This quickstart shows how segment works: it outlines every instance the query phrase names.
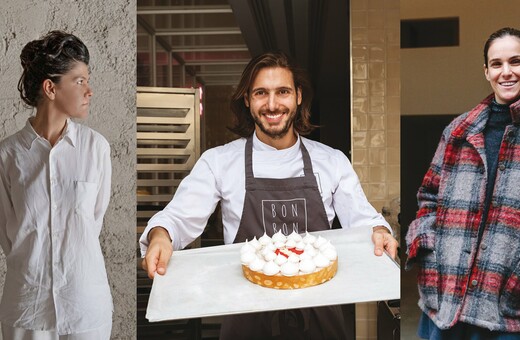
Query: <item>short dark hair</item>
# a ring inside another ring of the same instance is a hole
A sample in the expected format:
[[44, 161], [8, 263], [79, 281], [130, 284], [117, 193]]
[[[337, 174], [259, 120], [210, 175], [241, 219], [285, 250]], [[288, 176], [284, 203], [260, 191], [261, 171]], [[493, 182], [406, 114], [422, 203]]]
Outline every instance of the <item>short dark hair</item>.
[[295, 88], [300, 91], [302, 99], [301, 103], [298, 107], [294, 124], [294, 128], [300, 135], [307, 135], [317, 127], [310, 122], [312, 100], [313, 94], [312, 87], [306, 72], [296, 64], [297, 63], [282, 51], [264, 53], [252, 59], [245, 68], [238, 85], [231, 98], [230, 108], [234, 115], [234, 125], [228, 129], [242, 137], [248, 137], [255, 131], [255, 122], [251, 115], [250, 110], [245, 104], [244, 97], [249, 95], [251, 86], [260, 70], [264, 68], [271, 68], [278, 67], [288, 69], [292, 74]]
[[514, 36], [520, 39], [520, 30], [513, 28], [509, 27], [505, 27], [505, 28], [500, 29], [490, 35], [486, 42], [484, 46], [484, 56], [485, 66], [487, 69], [488, 65], [488, 51], [493, 41], [499, 38], [501, 38], [505, 36]]
[[58, 84], [62, 76], [74, 67], [75, 62], [82, 62], [88, 65], [90, 57], [88, 49], [82, 41], [74, 35], [56, 30], [48, 33], [39, 39], [27, 43], [22, 50], [20, 57], [23, 70], [21, 77], [18, 83], [18, 88], [22, 100], [29, 106], [36, 107], [42, 95], [41, 90], [41, 86], [44, 80], [49, 79]]

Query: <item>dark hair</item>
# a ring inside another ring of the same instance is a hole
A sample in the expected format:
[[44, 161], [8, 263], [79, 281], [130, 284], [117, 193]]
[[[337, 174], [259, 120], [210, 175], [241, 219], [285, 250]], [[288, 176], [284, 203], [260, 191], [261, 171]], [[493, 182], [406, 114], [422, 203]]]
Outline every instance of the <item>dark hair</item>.
[[230, 108], [234, 115], [234, 125], [228, 129], [242, 137], [249, 137], [254, 131], [255, 127], [255, 123], [251, 115], [250, 110], [245, 104], [244, 97], [249, 95], [250, 87], [254, 81], [259, 71], [264, 68], [269, 68], [278, 67], [288, 69], [292, 74], [295, 88], [300, 91], [302, 99], [301, 103], [298, 107], [294, 123], [294, 128], [300, 135], [307, 135], [317, 127], [310, 123], [312, 96], [313, 98], [312, 87], [305, 71], [297, 66], [296, 64], [289, 56], [282, 52], [269, 52], [260, 55], [252, 59], [245, 68], [238, 85], [231, 98]]
[[500, 29], [490, 35], [484, 46], [484, 56], [485, 66], [487, 69], [488, 65], [488, 51], [493, 41], [499, 38], [501, 38], [505, 36], [514, 36], [520, 39], [520, 30], [514, 28], [506, 27], [501, 29]]
[[56, 83], [60, 81], [62, 75], [68, 72], [73, 67], [76, 62], [82, 62], [89, 65], [89, 52], [87, 48], [81, 40], [75, 36], [61, 31], [51, 31], [39, 39], [27, 43], [22, 50], [20, 57], [23, 70], [21, 77], [18, 83], [18, 88], [22, 100], [30, 106], [36, 107], [41, 97], [41, 86], [44, 80], [49, 79]]

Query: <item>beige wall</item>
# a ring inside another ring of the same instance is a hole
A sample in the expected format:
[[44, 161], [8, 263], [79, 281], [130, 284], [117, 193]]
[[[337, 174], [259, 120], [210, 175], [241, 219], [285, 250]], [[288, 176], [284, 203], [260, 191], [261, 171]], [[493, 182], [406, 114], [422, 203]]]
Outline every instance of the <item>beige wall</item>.
[[[112, 339], [132, 339], [136, 337], [135, 266], [135, 164], [135, 60], [136, 0], [119, 0], [109, 1], [99, 0], [79, 1], [57, 0], [40, 1], [34, 0], [0, 0], [0, 140], [23, 127], [32, 110], [23, 106], [17, 90], [17, 83], [21, 73], [19, 57], [22, 47], [27, 43], [54, 29], [61, 29], [77, 34], [89, 48], [91, 56], [91, 84], [94, 94], [91, 101], [90, 116], [84, 123], [103, 134], [111, 144], [113, 176], [111, 200], [100, 239], [104, 255], [115, 308], [113, 318]], [[4, 254], [0, 254], [0, 291], [3, 286], [6, 267]]]
[[456, 47], [403, 49], [401, 55], [402, 115], [440, 114], [457, 114], [465, 112], [473, 107], [491, 91], [489, 84], [484, 77], [483, 66], [483, 46], [489, 35], [496, 30], [506, 26], [520, 27], [520, 11], [518, 2], [482, 0], [478, 1], [470, 0], [460, 0], [456, 1], [446, 0], [431, 1], [421, 0], [401, 0], [401, 19], [408, 19], [451, 17], [459, 17], [460, 29], [460, 45]]
[[351, 0], [352, 90], [352, 156], [353, 164], [368, 198], [378, 211], [392, 199], [400, 196], [400, 91], [399, 0], [379, 0], [373, 1]]
[[[352, 154], [353, 166], [359, 177], [364, 190], [369, 200], [379, 211], [393, 199], [400, 196], [400, 37], [400, 5], [398, 0], [351, 0], [352, 98]], [[376, 303], [356, 304], [356, 335], [358, 339], [376, 339], [376, 329], [377, 308]]]

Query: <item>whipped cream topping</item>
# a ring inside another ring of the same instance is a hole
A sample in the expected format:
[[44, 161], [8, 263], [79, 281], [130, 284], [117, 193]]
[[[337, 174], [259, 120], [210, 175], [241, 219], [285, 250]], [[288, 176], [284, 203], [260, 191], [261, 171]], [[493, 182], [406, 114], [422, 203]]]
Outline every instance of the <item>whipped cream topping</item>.
[[303, 237], [303, 242], [306, 244], [313, 244], [315, 242], [316, 238], [315, 236], [310, 234], [307, 231], [306, 234], [304, 238]]
[[246, 252], [242, 254], [241, 255], [241, 263], [245, 265], [250, 265], [257, 257], [255, 253], [253, 252]]
[[280, 230], [272, 236], [272, 239], [274, 243], [280, 242], [284, 242], [285, 243], [287, 239], [285, 235]]
[[277, 275], [290, 276], [309, 274], [320, 270], [330, 265], [332, 261], [337, 260], [337, 252], [335, 248], [328, 240], [321, 236], [317, 237], [308, 233], [303, 236], [294, 232], [286, 236], [279, 231], [270, 237], [265, 233], [258, 240], [255, 236], [252, 240], [245, 242], [240, 251], [242, 264], [247, 266], [253, 271], [259, 272], [269, 276]]
[[323, 254], [319, 253], [313, 258], [313, 260], [317, 267], [323, 268], [328, 266], [330, 264], [330, 260], [327, 259]]
[[288, 261], [288, 262], [282, 265], [281, 267], [281, 271], [282, 275], [287, 276], [293, 276], [299, 273], [299, 268], [298, 264]]
[[263, 236], [262, 236], [257, 240], [261, 243], [260, 244], [264, 246], [270, 243], [271, 243], [271, 238], [264, 232]]
[[312, 259], [313, 258], [306, 258], [308, 259], [303, 259], [299, 264], [299, 269], [302, 273], [307, 274], [314, 272], [316, 268], [316, 265]]
[[280, 271], [280, 266], [273, 262], [274, 261], [270, 261], [265, 263], [262, 270], [265, 275], [272, 276], [278, 274]]
[[292, 240], [296, 243], [301, 242], [303, 240], [302, 236], [295, 231], [293, 231], [287, 238], [288, 240]]
[[256, 239], [256, 235], [249, 243], [249, 245], [253, 247], [257, 250], [259, 250], [262, 246], [258, 240]]
[[255, 260], [249, 264], [249, 268], [254, 271], [261, 271], [263, 268], [265, 264], [265, 261], [262, 259], [258, 257]]

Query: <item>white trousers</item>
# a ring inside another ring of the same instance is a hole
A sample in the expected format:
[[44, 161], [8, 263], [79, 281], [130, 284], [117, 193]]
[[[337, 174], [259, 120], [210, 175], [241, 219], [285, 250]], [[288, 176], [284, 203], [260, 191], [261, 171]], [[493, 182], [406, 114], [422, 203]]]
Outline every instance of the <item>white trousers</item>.
[[2, 323], [1, 325], [3, 340], [109, 340], [111, 332], [112, 324], [110, 323], [97, 329], [81, 333], [64, 335], [58, 335], [57, 331], [49, 331], [27, 330], [20, 328], [9, 326]]

